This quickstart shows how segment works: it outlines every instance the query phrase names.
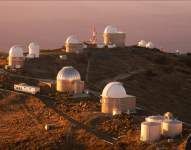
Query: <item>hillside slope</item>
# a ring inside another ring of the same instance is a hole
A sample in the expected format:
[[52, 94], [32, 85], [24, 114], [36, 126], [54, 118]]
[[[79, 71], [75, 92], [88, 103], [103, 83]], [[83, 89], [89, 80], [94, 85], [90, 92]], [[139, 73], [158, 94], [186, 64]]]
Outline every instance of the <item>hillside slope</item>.
[[[174, 116], [185, 122], [191, 123], [190, 115], [191, 113], [191, 104], [190, 100], [191, 94], [190, 90], [191, 88], [191, 57], [183, 55], [181, 57], [174, 54], [164, 53], [156, 49], [150, 50], [150, 49], [134, 46], [122, 48], [105, 49], [87, 48], [83, 54], [66, 53], [60, 50], [62, 49], [52, 50], [47, 50], [41, 51], [40, 59], [32, 59], [28, 61], [25, 61], [25, 69], [19, 70], [15, 73], [33, 77], [56, 79], [57, 74], [60, 69], [65, 66], [72, 66], [80, 72], [82, 80], [86, 80], [88, 61], [89, 59], [89, 66], [88, 81], [100, 87], [100, 88], [87, 83], [86, 82], [85, 87], [101, 93], [106, 84], [105, 79], [110, 79], [110, 81], [116, 81], [115, 77], [120, 75], [123, 76], [127, 75], [132, 72], [137, 72], [126, 78], [120, 79], [117, 79], [122, 82], [128, 94], [137, 96], [137, 105], [141, 106], [162, 114], [168, 111], [172, 112]], [[60, 60], [58, 56], [62, 54], [67, 54], [67, 60]]]

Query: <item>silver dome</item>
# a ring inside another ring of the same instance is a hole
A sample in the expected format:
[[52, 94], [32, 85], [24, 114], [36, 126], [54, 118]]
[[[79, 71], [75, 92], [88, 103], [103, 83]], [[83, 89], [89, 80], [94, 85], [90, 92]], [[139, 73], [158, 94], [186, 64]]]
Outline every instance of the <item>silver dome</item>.
[[66, 82], [70, 82], [81, 81], [81, 78], [79, 72], [77, 70], [70, 66], [66, 67], [64, 67], [58, 72], [57, 77], [57, 81]]

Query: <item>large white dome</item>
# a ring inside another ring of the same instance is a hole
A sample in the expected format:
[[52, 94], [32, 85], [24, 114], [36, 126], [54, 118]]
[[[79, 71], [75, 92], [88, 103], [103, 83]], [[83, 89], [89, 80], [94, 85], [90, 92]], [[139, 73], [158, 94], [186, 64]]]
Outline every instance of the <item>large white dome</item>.
[[81, 77], [78, 71], [71, 66], [67, 66], [69, 67], [64, 67], [58, 72], [57, 77], [57, 81], [66, 82], [70, 82], [81, 81]]
[[104, 89], [102, 93], [103, 98], [104, 97], [117, 98], [123, 98], [127, 97], [127, 96], [126, 92], [124, 88], [120, 82], [112, 82], [108, 84], [107, 84]]
[[110, 25], [106, 27], [104, 31], [104, 33], [117, 33], [117, 29], [114, 27], [116, 26]]
[[14, 46], [10, 49], [9, 54], [9, 56], [12, 57], [23, 57], [23, 49], [19, 46]]
[[39, 45], [38, 44], [33, 42], [33, 44], [32, 42], [29, 46], [29, 48], [34, 49], [39, 49]]
[[67, 38], [66, 43], [78, 43], [77, 38], [73, 36], [71, 36]]

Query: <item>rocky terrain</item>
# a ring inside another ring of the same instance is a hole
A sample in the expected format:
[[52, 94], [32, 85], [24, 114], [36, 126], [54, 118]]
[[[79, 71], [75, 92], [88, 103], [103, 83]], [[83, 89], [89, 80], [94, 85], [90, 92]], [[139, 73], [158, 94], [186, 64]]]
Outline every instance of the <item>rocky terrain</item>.
[[[21, 94], [13, 93], [2, 90], [0, 90], [0, 149], [4, 150], [9, 149], [18, 149], [16, 150], [25, 149], [34, 149], [32, 150], [41, 149], [76, 149], [112, 149], [111, 145], [106, 143], [95, 136], [84, 130], [79, 128], [71, 123], [48, 107], [38, 99], [32, 96], [24, 95], [26, 94]], [[45, 130], [45, 124], [50, 124], [50, 130]]]

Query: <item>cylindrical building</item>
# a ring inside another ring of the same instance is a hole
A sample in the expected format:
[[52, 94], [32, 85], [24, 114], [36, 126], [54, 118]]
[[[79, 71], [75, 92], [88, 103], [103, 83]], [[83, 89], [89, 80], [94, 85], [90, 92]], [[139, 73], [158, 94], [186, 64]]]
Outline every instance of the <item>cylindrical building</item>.
[[78, 43], [77, 38], [73, 36], [71, 36], [67, 38], [65, 48], [66, 46], [66, 52], [69, 53], [73, 53], [74, 52], [79, 53], [83, 53], [83, 43]]
[[32, 42], [29, 46], [29, 55], [34, 55], [35, 58], [39, 58], [39, 45], [38, 44], [33, 42], [33, 44]]
[[14, 66], [14, 68], [23, 68], [24, 67], [24, 63], [23, 50], [20, 46], [14, 46], [10, 49], [9, 54], [9, 58], [8, 56], [9, 64], [10, 65]]
[[141, 138], [140, 140], [148, 142], [152, 142], [160, 140], [161, 134], [161, 124], [156, 122], [142, 122], [141, 125]]
[[79, 72], [77, 70], [70, 66], [66, 67], [64, 67], [58, 72], [57, 77], [57, 91], [64, 92], [65, 92], [82, 93], [84, 89], [84, 83], [85, 82], [81, 81], [81, 78]]
[[122, 32], [117, 32], [117, 28], [116, 30], [115, 26], [111, 25], [109, 26], [107, 26], [104, 31], [104, 36], [103, 34], [104, 38], [104, 45], [111, 45], [115, 44], [116, 47], [125, 47], [126, 35], [126, 33]]
[[113, 110], [123, 112], [127, 112], [129, 110], [131, 112], [135, 112], [136, 102], [136, 98], [135, 96], [127, 95], [125, 90], [121, 83], [119, 82], [112, 82], [108, 84], [107, 84], [104, 89], [101, 96], [102, 96], [102, 99], [99, 101], [102, 103], [102, 107], [101, 109], [102, 113], [112, 114], [113, 112]]
[[166, 137], [174, 138], [182, 133], [182, 122], [175, 120], [167, 120], [163, 122], [163, 136]]
[[157, 122], [161, 124], [161, 135], [163, 131], [163, 123], [166, 119], [167, 121], [167, 118], [162, 116], [149, 116], [147, 119], [148, 122]]

